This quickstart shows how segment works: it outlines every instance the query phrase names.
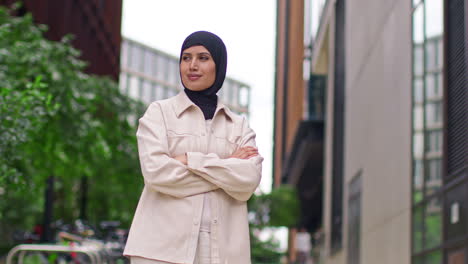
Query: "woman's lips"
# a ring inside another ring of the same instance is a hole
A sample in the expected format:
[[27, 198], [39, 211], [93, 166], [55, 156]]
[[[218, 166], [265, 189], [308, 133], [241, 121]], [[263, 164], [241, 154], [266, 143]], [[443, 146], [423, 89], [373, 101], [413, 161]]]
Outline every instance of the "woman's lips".
[[189, 74], [188, 76], [189, 80], [194, 81], [198, 80], [201, 76], [202, 75], [193, 74]]

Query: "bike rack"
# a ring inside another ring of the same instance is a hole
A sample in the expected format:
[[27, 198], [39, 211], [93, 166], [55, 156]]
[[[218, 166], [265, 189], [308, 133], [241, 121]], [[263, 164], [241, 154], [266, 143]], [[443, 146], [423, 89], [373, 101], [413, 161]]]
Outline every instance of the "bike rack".
[[[100, 253], [100, 250], [94, 247], [77, 245], [72, 246], [58, 245], [48, 245], [26, 244], [16, 246], [10, 250], [7, 256], [6, 264], [11, 264], [15, 263], [19, 264], [23, 264], [23, 259], [26, 252], [48, 252], [59, 253], [61, 252], [66, 253], [70, 253], [74, 252], [84, 254], [88, 256], [91, 262], [90, 264], [99, 264], [103, 263]], [[18, 255], [18, 262], [13, 262], [14, 258], [17, 253]]]

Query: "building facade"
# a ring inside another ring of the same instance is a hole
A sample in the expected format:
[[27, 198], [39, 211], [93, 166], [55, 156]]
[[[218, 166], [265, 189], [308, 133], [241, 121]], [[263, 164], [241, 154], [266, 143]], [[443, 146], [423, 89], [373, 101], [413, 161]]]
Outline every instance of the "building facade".
[[[34, 21], [39, 24], [47, 25], [48, 29], [45, 35], [48, 39], [55, 41], [61, 40], [65, 35], [70, 34], [74, 35], [72, 42], [73, 46], [82, 52], [80, 58], [89, 63], [86, 69], [86, 73], [109, 76], [115, 80], [118, 80], [120, 69], [119, 64], [120, 54], [121, 32], [122, 0], [89, 0], [85, 1], [71, 0], [66, 1], [58, 0], [24, 0], [16, 15], [23, 15], [27, 13], [32, 13]], [[10, 5], [19, 1], [13, 0], [0, 0], [0, 5]]]
[[[156, 100], [166, 99], [179, 93], [183, 88], [180, 80], [179, 69], [179, 58], [148, 46], [123, 37], [121, 59], [120, 89], [125, 93], [148, 104]], [[246, 84], [228, 77], [227, 76], [224, 83], [218, 94], [221, 100], [233, 111], [242, 115], [248, 116], [249, 112], [250, 91], [250, 87]]]
[[[305, 37], [304, 41], [292, 45], [303, 45], [304, 58], [295, 60], [281, 48], [285, 45], [281, 37], [286, 26], [294, 23], [293, 10], [298, 1], [278, 0], [278, 6], [284, 5], [284, 11], [278, 11], [277, 89], [276, 96], [284, 100], [291, 94], [304, 93], [307, 99], [303, 107], [308, 115], [290, 128], [296, 131], [293, 142], [300, 142], [289, 149], [280, 147], [282, 134], [290, 124], [277, 113], [275, 131], [275, 157], [283, 154], [283, 158], [275, 158], [275, 169], [284, 167], [275, 172], [275, 184], [288, 183], [297, 185], [304, 212], [300, 224], [305, 224], [313, 235], [316, 259], [320, 263], [402, 263], [431, 263], [468, 264], [468, 180], [467, 165], [468, 119], [467, 76], [468, 48], [467, 25], [468, 4], [462, 0], [409, 0], [376, 1], [314, 0], [304, 1], [302, 19], [305, 26], [292, 28], [285, 34], [291, 39]], [[284, 60], [299, 67], [304, 64], [305, 85], [283, 85], [279, 78]], [[311, 146], [320, 142], [317, 124], [306, 129], [297, 126], [318, 114], [323, 116], [323, 147], [321, 155]], [[290, 19], [281, 19], [281, 12], [289, 12]], [[308, 182], [314, 183], [306, 191], [302, 185]], [[321, 207], [309, 201], [321, 201]]]

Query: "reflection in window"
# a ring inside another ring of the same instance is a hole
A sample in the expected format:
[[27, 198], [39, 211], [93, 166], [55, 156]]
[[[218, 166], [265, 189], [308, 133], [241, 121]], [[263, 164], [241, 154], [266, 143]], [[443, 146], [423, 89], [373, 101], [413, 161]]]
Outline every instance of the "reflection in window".
[[423, 88], [424, 84], [422, 78], [416, 78], [415, 76], [413, 83], [414, 81], [414, 88], [413, 86], [414, 92], [414, 99], [413, 97], [414, 103], [422, 103], [423, 101]]
[[171, 61], [168, 66], [168, 81], [170, 83], [176, 83], [179, 78], [179, 73], [178, 62], [176, 61]]
[[244, 86], [240, 88], [239, 93], [239, 97], [238, 101], [240, 106], [244, 107], [248, 105], [249, 97], [249, 91], [246, 86], [245, 88]]
[[[422, 130], [424, 126], [423, 119], [423, 110], [422, 106], [418, 106], [413, 108], [413, 126], [415, 130]], [[422, 154], [422, 148], [421, 150], [421, 156]]]
[[436, 125], [440, 125], [442, 120], [442, 106], [440, 100], [436, 101], [438, 102], [434, 102], [426, 103], [425, 113], [426, 121], [426, 126], [432, 127]]
[[166, 58], [163, 55], [159, 54], [158, 54], [156, 59], [157, 61], [156, 66], [156, 78], [160, 80], [166, 80], [166, 76], [167, 62]]
[[421, 160], [417, 160], [413, 162], [413, 174], [415, 175], [413, 179], [413, 199], [416, 203], [417, 202], [421, 201], [423, 196], [423, 171], [422, 162]]
[[424, 59], [422, 47], [421, 45], [414, 46], [413, 59], [414, 75], [417, 76], [422, 76], [423, 74]]
[[423, 248], [423, 210], [422, 206], [419, 206], [419, 207], [413, 210], [413, 227], [412, 225], [413, 233], [413, 251], [416, 252], [421, 251]]
[[[442, 127], [443, 113], [443, 26], [443, 0], [413, 0], [413, 64], [413, 130], [413, 168], [412, 172], [413, 196], [413, 254], [418, 254], [413, 259], [413, 263], [429, 263], [440, 264], [442, 260], [440, 251], [431, 251], [441, 245], [442, 239], [442, 206], [440, 197], [433, 198], [442, 187], [442, 155], [443, 133]], [[425, 250], [430, 250], [421, 254]]]
[[128, 56], [128, 43], [127, 41], [123, 41], [121, 44], [121, 56], [120, 61], [121, 67], [125, 68], [127, 66]]
[[442, 209], [441, 202], [439, 198], [435, 198], [427, 202], [425, 220], [424, 218], [425, 240], [424, 242], [426, 250], [437, 246], [441, 243], [442, 231]]
[[139, 96], [139, 79], [136, 77], [132, 77], [130, 78], [129, 89], [129, 96], [133, 97], [134, 98], [138, 98]]
[[140, 67], [142, 60], [142, 51], [141, 49], [138, 45], [134, 44], [133, 44], [129, 47], [131, 47], [130, 61], [130, 65], [131, 70], [137, 71], [141, 71]]
[[153, 99], [151, 95], [152, 93], [151, 89], [152, 91], [151, 83], [149, 81], [145, 81], [144, 80], [143, 85], [142, 101], [148, 104], [152, 101], [152, 100]]
[[155, 100], [160, 100], [165, 98], [165, 92], [163, 86], [162, 86], [158, 84], [157, 83], [154, 89], [155, 91]]
[[427, 264], [442, 264], [442, 255], [441, 251], [437, 250], [439, 251], [435, 251], [425, 256], [425, 260], [424, 263]]
[[413, 138], [413, 152], [414, 158], [422, 158], [423, 154], [423, 134], [421, 133], [414, 133]]
[[125, 94], [127, 93], [127, 74], [123, 72], [121, 72], [119, 80], [119, 88], [122, 93]]
[[150, 49], [146, 49], [145, 51], [144, 62], [144, 71], [145, 75], [150, 76], [151, 76], [152, 72], [152, 68], [154, 64], [153, 63], [154, 57], [153, 53]]
[[431, 153], [438, 154], [439, 151], [440, 153], [442, 146], [442, 135], [443, 135], [441, 130], [431, 130], [433, 131], [428, 131], [426, 137], [426, 146], [425, 144], [426, 151], [427, 153]]

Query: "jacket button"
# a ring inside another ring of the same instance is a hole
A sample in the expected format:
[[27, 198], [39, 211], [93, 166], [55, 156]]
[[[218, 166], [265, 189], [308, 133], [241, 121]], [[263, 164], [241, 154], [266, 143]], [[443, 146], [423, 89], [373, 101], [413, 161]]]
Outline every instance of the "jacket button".
[[203, 136], [205, 136], [205, 133], [200, 134]]
[[218, 220], [213, 220], [213, 224], [214, 222], [216, 225], [217, 221]]
[[194, 225], [198, 225], [198, 222], [194, 222]]

